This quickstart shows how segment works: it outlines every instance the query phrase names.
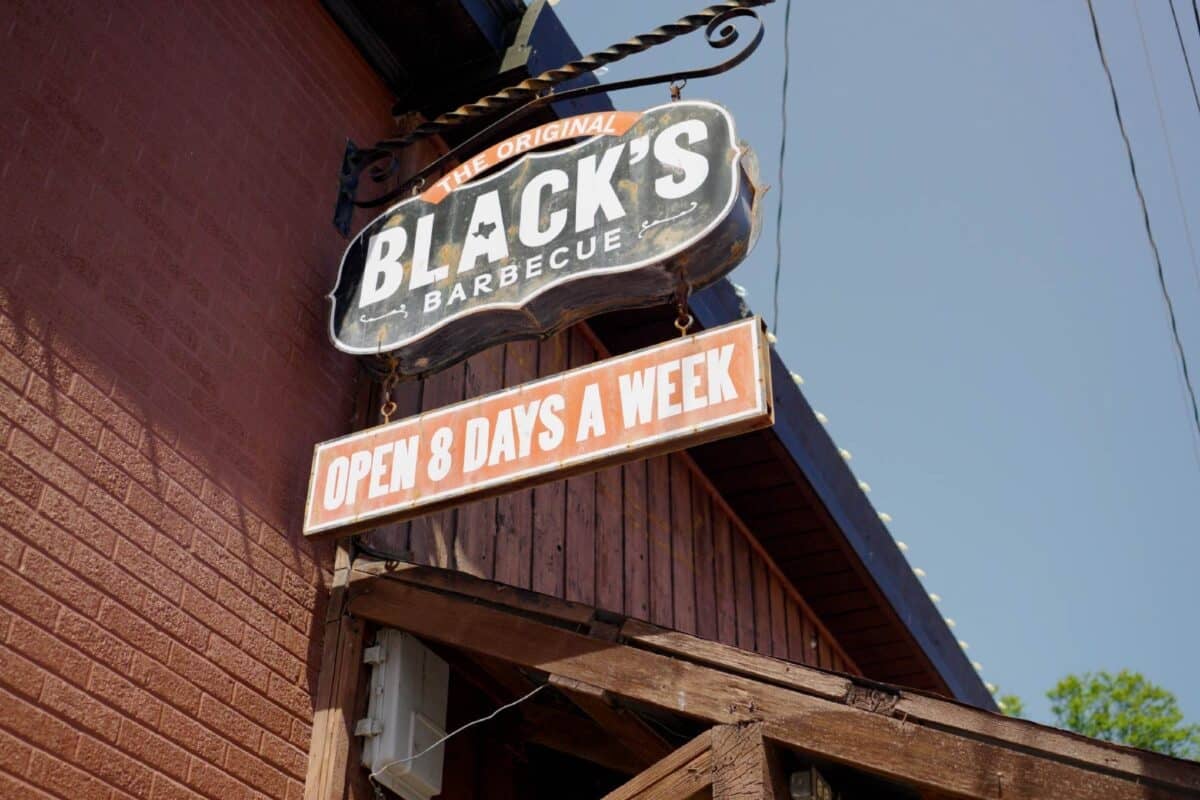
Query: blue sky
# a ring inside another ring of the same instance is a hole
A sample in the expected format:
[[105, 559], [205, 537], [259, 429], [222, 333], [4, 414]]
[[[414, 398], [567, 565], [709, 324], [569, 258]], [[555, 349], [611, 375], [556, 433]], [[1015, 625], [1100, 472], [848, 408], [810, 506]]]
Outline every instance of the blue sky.
[[[1188, 719], [1200, 723], [1200, 623], [1200, 466], [1152, 260], [1083, 2], [797, 2], [793, 7], [780, 349], [839, 444], [853, 453], [851, 464], [909, 554], [989, 681], [1025, 698], [1031, 717], [1049, 721], [1045, 690], [1070, 671], [1133, 668], [1178, 694]], [[1191, 365], [1200, 373], [1200, 280], [1189, 250], [1132, 0], [1095, 0]], [[685, 98], [714, 100], [729, 107], [773, 186], [778, 163], [783, 2], [764, 9], [768, 39], [742, 68], [686, 87]], [[1190, 227], [1200, 237], [1200, 123], [1166, 2], [1139, 2]], [[701, 2], [562, 0], [555, 9], [583, 52], [596, 50], [701, 8]], [[719, 61], [696, 34], [609, 69], [607, 80]], [[770, 315], [775, 232], [773, 187], [763, 238], [732, 279], [746, 287], [754, 310]], [[614, 95], [617, 107], [644, 108], [667, 100], [665, 86]], [[1200, 70], [1200, 38], [1187, 0], [1177, 4], [1194, 68]]]

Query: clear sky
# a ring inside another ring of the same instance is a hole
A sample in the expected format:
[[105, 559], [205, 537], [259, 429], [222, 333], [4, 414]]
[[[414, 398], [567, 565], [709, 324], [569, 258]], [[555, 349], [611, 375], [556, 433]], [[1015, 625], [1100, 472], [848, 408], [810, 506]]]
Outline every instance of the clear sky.
[[[1083, 0], [795, 2], [793, 7], [780, 349], [815, 408], [826, 414], [834, 440], [853, 454], [851, 465], [925, 577], [988, 680], [1025, 698], [1031, 717], [1049, 721], [1045, 690], [1067, 672], [1128, 667], [1176, 692], [1190, 721], [1200, 723], [1200, 539], [1200, 470], [1154, 267]], [[1132, 0], [1095, 0], [1194, 375], [1200, 371], [1200, 276], [1194, 271]], [[760, 51], [734, 72], [687, 86], [684, 98], [716, 100], [730, 108], [774, 186], [780, 139], [783, 1], [762, 11], [769, 30]], [[1166, 0], [1138, 0], [1192, 234], [1200, 238], [1200, 125]], [[583, 52], [594, 51], [703, 7], [697, 0], [562, 0], [555, 9]], [[770, 315], [777, 189], [773, 188], [759, 247], [733, 274], [757, 312]], [[694, 35], [611, 68], [601, 81], [710, 63], [723, 57]], [[1200, 72], [1200, 40], [1188, 0], [1176, 1], [1194, 69]], [[667, 100], [665, 86], [613, 95], [617, 107], [644, 108]]]

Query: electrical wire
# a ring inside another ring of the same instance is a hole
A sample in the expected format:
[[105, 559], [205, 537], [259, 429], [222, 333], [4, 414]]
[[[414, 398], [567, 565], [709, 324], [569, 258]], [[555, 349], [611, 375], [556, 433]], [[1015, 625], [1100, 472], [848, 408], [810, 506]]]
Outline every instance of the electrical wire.
[[1200, 405], [1197, 401], [1179, 331], [1173, 303], [1166, 282], [1160, 252], [1152, 229], [1146, 200], [1141, 185], [1131, 144], [1120, 108], [1113, 77], [1103, 45], [1092, 0], [1086, 0], [1097, 50], [1109, 87], [1115, 115], [1125, 148], [1132, 179], [1140, 205], [1146, 235], [1154, 257], [1158, 282], [1164, 300], [1174, 345], [1183, 376], [1184, 384], [1190, 399], [1192, 415], [1197, 435], [1200, 436]]
[[1174, 156], [1173, 149], [1149, 48], [1137, 0], [1131, 0], [1152, 88], [1152, 92], [1166, 149], [1168, 164], [1174, 187], [1177, 204], [1181, 215], [1185, 237], [1190, 256], [1192, 268], [1198, 288], [1200, 288], [1200, 261], [1198, 261], [1187, 210], [1184, 200]]
[[778, 334], [780, 314], [779, 307], [779, 296], [782, 268], [782, 247], [786, 149], [788, 116], [787, 107], [790, 61], [789, 35], [792, 4], [791, 0], [786, 0], [783, 30], [784, 52], [784, 64], [782, 80], [781, 129], [778, 175], [779, 188], [777, 206], [776, 235], [776, 260], [773, 290], [773, 333]]
[[1198, 93], [1195, 79], [1190, 62], [1187, 49], [1184, 43], [1175, 7], [1175, 0], [1169, 0], [1169, 4], [1177, 37], [1189, 79], [1195, 104], [1198, 112], [1200, 112], [1200, 93]]
[[369, 779], [374, 782], [378, 776], [393, 766], [413, 761], [425, 755], [444, 743], [449, 739], [467, 729], [492, 719], [502, 712], [527, 700], [548, 686], [550, 684], [541, 684], [523, 696], [509, 703], [498, 708], [490, 714], [484, 717], [465, 724], [442, 737], [421, 751], [411, 756], [389, 762], [382, 767], [370, 773]]

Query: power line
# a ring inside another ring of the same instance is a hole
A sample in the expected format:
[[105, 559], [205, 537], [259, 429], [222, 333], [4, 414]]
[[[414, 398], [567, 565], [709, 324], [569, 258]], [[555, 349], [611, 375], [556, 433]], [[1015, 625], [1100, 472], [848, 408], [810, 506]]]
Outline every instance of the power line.
[[787, 99], [789, 78], [790, 56], [789, 35], [792, 4], [791, 0], [785, 2], [785, 11], [783, 31], [784, 49], [784, 65], [782, 81], [781, 124], [781, 134], [778, 173], [779, 192], [777, 206], [776, 243], [776, 260], [773, 293], [773, 331], [777, 336], [779, 327], [779, 296], [782, 268], [782, 243], [784, 196], [785, 164], [788, 116], [787, 111]]
[[1142, 189], [1130, 140], [1123, 119], [1111, 70], [1103, 46], [1092, 0], [1086, 0], [1098, 53], [1109, 87], [1115, 115], [1125, 148], [1132, 179], [1140, 205], [1146, 235], [1154, 257], [1158, 282], [1164, 301], [1174, 345], [1180, 365], [1186, 390], [1190, 399], [1191, 409], [1196, 432], [1200, 437], [1200, 411], [1179, 332], [1173, 303], [1167, 286], [1161, 257], [1151, 224], [1146, 200]]
[[1193, 273], [1200, 289], [1200, 265], [1198, 261], [1185, 202], [1183, 196], [1164, 111], [1142, 19], [1140, 13], [1137, 0], [1131, 0], [1152, 88], [1152, 92], [1167, 153], [1169, 170], [1173, 181], [1177, 204], [1181, 214], [1185, 236], [1190, 256]]
[[1193, 96], [1198, 112], [1200, 112], [1200, 94], [1198, 94], [1195, 79], [1192, 70], [1186, 46], [1185, 46], [1175, 8], [1175, 0], [1169, 0], [1170, 8], [1179, 45], [1181, 50], [1191, 86]]

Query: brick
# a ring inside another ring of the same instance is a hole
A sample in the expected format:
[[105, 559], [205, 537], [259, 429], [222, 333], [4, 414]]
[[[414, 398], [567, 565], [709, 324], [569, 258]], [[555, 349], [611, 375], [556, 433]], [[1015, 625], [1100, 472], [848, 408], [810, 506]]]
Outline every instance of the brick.
[[182, 593], [182, 608], [206, 625], [210, 630], [235, 643], [241, 642], [244, 634], [245, 624], [240, 616], [227, 610], [219, 604], [191, 586], [185, 586]]
[[132, 646], [137, 652], [144, 653], [162, 662], [167, 662], [171, 648], [171, 639], [148, 621], [129, 609], [112, 601], [105, 601], [97, 619], [104, 629], [113, 633]]
[[142, 486], [135, 484], [130, 489], [126, 502], [131, 509], [149, 521], [160, 531], [167, 535], [180, 545], [186, 547], [191, 543], [196, 530], [195, 526], [187, 519], [164, 504], [160, 498], [152, 494]]
[[147, 598], [144, 609], [147, 618], [170, 637], [194, 650], [201, 651], [205, 648], [209, 635], [208, 629], [174, 604], [152, 593]]
[[149, 768], [109, 746], [89, 737], [83, 737], [80, 741], [75, 761], [84, 769], [114, 786], [128, 792], [136, 797], [149, 797], [153, 774]]
[[23, 542], [7, 529], [0, 527], [0, 564], [10, 569], [16, 570], [20, 563], [25, 546]]
[[143, 435], [139, 448], [140, 452], [185, 489], [197, 496], [201, 494], [205, 480], [204, 473], [184, 458], [162, 439], [152, 434]]
[[164, 534], [158, 534], [153, 546], [153, 554], [157, 560], [164, 564], [181, 577], [189, 584], [197, 588], [208, 597], [215, 597], [219, 587], [220, 577], [211, 569], [194, 558], [176, 542]]
[[30, 372], [29, 368], [19, 359], [6, 348], [0, 348], [0, 379], [6, 382], [14, 389], [19, 390], [25, 385]]
[[44, 588], [66, 604], [89, 616], [95, 616], [99, 609], [102, 597], [99, 591], [82, 580], [77, 575], [33, 548], [26, 548], [19, 571], [29, 582]]
[[304, 608], [298, 604], [276, 587], [271, 584], [264, 578], [257, 575], [249, 587], [244, 587], [252, 597], [278, 617], [283, 619], [298, 630], [308, 630], [312, 623], [313, 616], [310, 610]]
[[40, 705], [44, 708], [54, 711], [62, 718], [70, 720], [83, 729], [98, 735], [103, 739], [112, 740], [117, 737], [121, 723], [120, 715], [90, 697], [87, 693], [69, 685], [60, 679], [52, 677], [47, 679], [40, 700]]
[[296, 630], [282, 620], [277, 620], [272, 637], [275, 642], [291, 653], [302, 662], [307, 663], [311, 658], [315, 658], [319, 650], [314, 650], [312, 639], [307, 632], [301, 632]]
[[67, 430], [60, 429], [54, 445], [54, 451], [91, 480], [116, 497], [122, 497], [126, 495], [131, 482], [130, 478], [113, 463], [100, 456], [85, 442]]
[[223, 800], [240, 800], [249, 796], [247, 787], [216, 767], [193, 759], [190, 773], [187, 783], [192, 787], [206, 796]]
[[114, 561], [142, 582], [153, 588], [155, 592], [169, 602], [178, 605], [181, 601], [184, 581], [146, 551], [126, 540], [120, 540], [115, 547]]
[[257, 751], [261, 741], [262, 732], [259, 726], [227, 705], [219, 702], [206, 695], [202, 698], [197, 718], [210, 728], [221, 733], [224, 737], [250, 751]]
[[54, 442], [58, 427], [53, 420], [16, 392], [3, 384], [0, 384], [0, 412], [17, 427], [25, 431], [47, 447]]
[[205, 657], [200, 656], [177, 643], [172, 646], [168, 666], [179, 676], [185, 678], [218, 699], [226, 703], [232, 700], [234, 680]]
[[30, 761], [29, 778], [36, 784], [64, 798], [98, 798], [107, 797], [109, 790], [103, 782], [58, 758], [52, 758], [41, 752], [35, 752]]
[[303, 673], [304, 663], [265, 636], [258, 634], [246, 635], [241, 646], [246, 653], [259, 662], [267, 666], [275, 672], [291, 682], [297, 682]]
[[182, 780], [186, 778], [189, 759], [187, 752], [177, 745], [137, 724], [125, 719], [121, 724], [117, 745], [136, 760], [158, 770], [177, 780]]
[[[101, 520], [86, 512], [76, 500], [68, 497], [51, 486], [46, 486], [39, 508], [41, 512], [63, 530], [69, 532], [71, 536], [60, 536], [68, 545], [73, 537], [84, 541], [95, 550], [107, 556], [112, 555], [117, 537], [115, 532]], [[68, 556], [52, 552], [59, 560], [66, 561]], [[102, 491], [93, 486], [89, 486], [88, 492]]]
[[317, 577], [315, 568], [308, 579], [291, 572], [284, 573], [282, 587], [285, 593], [298, 602], [301, 606], [310, 611], [315, 608], [319, 598], [325, 589], [316, 581]]
[[120, 672], [128, 672], [132, 663], [134, 650], [130, 646], [93, 623], [68, 610], [64, 610], [58, 623], [57, 632], [62, 638], [66, 639], [94, 658]]
[[286, 792], [287, 779], [283, 773], [256, 755], [251, 755], [237, 748], [230, 748], [226, 757], [225, 767], [230, 774], [240, 778], [252, 787], [262, 791], [272, 797], [283, 797]]
[[130, 443], [136, 443], [140, 436], [142, 427], [133, 416], [129, 414], [83, 377], [76, 377], [69, 385], [68, 395], [99, 420], [109, 429]]
[[295, 715], [285, 710], [268, 698], [252, 689], [240, 685], [235, 688], [233, 705], [244, 716], [252, 720], [267, 732], [272, 732], [284, 737], [289, 734]]
[[43, 480], [31, 471], [5, 453], [0, 452], [0, 484], [6, 492], [30, 507], [36, 507], [39, 501], [43, 484]]
[[268, 668], [256, 661], [252, 656], [236, 645], [218, 635], [214, 634], [210, 639], [206, 656], [214, 663], [222, 667], [239, 680], [262, 692], [266, 691], [270, 675]]
[[231, 581], [238, 586], [246, 587], [253, 581], [254, 575], [245, 562], [223, 547], [215, 540], [204, 534], [198, 534], [193, 541], [192, 548], [193, 554], [204, 562], [214, 570]]
[[174, 782], [162, 775], [155, 775], [151, 791], [151, 800], [202, 800], [203, 796], [186, 787]]
[[[227, 580], [222, 580], [218, 588], [217, 597], [218, 602], [252, 627], [261, 633], [270, 634], [274, 631], [277, 619], [275, 615], [254, 600]], [[241, 641], [230, 636], [232, 641]]]
[[[199, 688], [171, 669], [142, 655], [137, 655], [132, 669], [129, 674], [133, 681], [157, 697], [190, 714], [195, 714], [198, 710], [202, 693]], [[164, 706], [161, 713], [165, 715], [168, 709]]]
[[166, 737], [182, 745], [209, 763], [222, 763], [227, 745], [225, 739], [190, 717], [168, 706], [163, 708], [157, 729]]
[[78, 546], [71, 562], [71, 567], [78, 575], [128, 607], [141, 609], [146, 600], [147, 590], [139, 581], [117, 566], [110, 560], [86, 546]]
[[77, 685], [86, 685], [94, 663], [89, 658], [81, 653], [73, 645], [63, 641], [40, 626], [33, 625], [20, 618], [14, 618], [7, 642], [8, 646], [42, 667]]
[[312, 726], [299, 720], [294, 720], [291, 731], [288, 738], [291, 743], [301, 750], [305, 752], [309, 750], [311, 744]]
[[105, 431], [101, 436], [98, 451], [104, 458], [120, 466], [125, 473], [155, 493], [161, 492], [167, 482], [155, 465], [138, 450], [136, 446], [125, 441], [113, 432]]
[[298, 779], [303, 780], [307, 769], [307, 756], [305, 752], [280, 738], [270, 734], [264, 733], [260, 753], [269, 761], [291, 776]]
[[130, 718], [136, 719], [151, 727], [157, 726], [160, 716], [162, 704], [145, 690], [137, 686], [125, 677], [97, 663], [93, 668], [88, 685], [89, 692], [95, 697], [118, 709]]
[[277, 675], [272, 675], [268, 689], [267, 696], [291, 712], [304, 718], [310, 718], [313, 712], [312, 705], [312, 699], [309, 691], [286, 681]]
[[33, 705], [0, 687], [0, 727], [27, 743], [49, 753], [65, 755], [74, 751], [80, 735], [65, 724]]
[[28, 744], [7, 733], [0, 731], [0, 770], [4, 771], [16, 776], [24, 776], [30, 763], [32, 751]]
[[3, 598], [6, 606], [31, 620], [48, 628], [54, 627], [62, 605], [56, 600], [13, 571], [6, 568], [0, 568], [0, 598]]
[[77, 500], [83, 497], [87, 483], [83, 476], [74, 469], [63, 459], [40, 444], [19, 428], [12, 432], [10, 452], [20, 461], [50, 484], [55, 486]]
[[157, 534], [156, 529], [151, 524], [101, 489], [94, 486], [88, 488], [82, 505], [99, 519], [147, 552], [151, 551], [154, 546]]
[[66, 395], [40, 376], [32, 374], [27, 390], [27, 397], [44, 411], [58, 421], [58, 424], [74, 433], [94, 448], [98, 446], [103, 425], [99, 420], [74, 402], [68, 399]]
[[45, 684], [45, 672], [38, 665], [5, 646], [0, 646], [0, 685], [33, 701], [39, 699]]

